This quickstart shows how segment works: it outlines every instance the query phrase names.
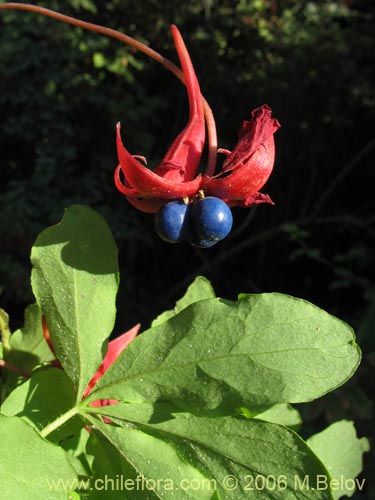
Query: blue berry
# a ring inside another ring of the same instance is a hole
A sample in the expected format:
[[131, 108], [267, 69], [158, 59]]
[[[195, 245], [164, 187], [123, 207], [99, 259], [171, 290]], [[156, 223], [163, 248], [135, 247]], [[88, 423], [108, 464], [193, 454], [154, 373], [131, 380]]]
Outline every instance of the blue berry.
[[191, 239], [190, 242], [192, 246], [200, 248], [207, 248], [213, 246], [219, 242], [216, 240], [205, 240]]
[[191, 213], [192, 227], [199, 240], [215, 242], [220, 241], [228, 235], [232, 227], [233, 219], [231, 211], [227, 204], [221, 199], [214, 197], [207, 197], [199, 200], [192, 205]]
[[155, 228], [158, 235], [165, 241], [171, 243], [178, 243], [187, 237], [190, 232], [190, 205], [186, 204], [181, 201], [174, 201], [166, 204], [160, 209], [155, 218]]

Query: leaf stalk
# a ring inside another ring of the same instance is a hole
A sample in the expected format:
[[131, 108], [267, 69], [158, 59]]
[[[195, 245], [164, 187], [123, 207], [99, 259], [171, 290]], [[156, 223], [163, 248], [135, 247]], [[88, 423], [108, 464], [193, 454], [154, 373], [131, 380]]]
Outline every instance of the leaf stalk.
[[44, 438], [60, 427], [69, 420], [73, 417], [79, 413], [80, 408], [77, 405], [66, 412], [50, 423], [40, 431], [40, 435]]

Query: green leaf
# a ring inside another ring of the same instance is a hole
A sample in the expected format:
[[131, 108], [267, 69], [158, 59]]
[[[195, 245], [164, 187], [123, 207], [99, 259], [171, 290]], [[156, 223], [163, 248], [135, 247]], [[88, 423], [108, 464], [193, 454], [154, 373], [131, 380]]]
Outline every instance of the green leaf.
[[[1, 406], [1, 413], [7, 416], [19, 416], [39, 430], [43, 429], [44, 427], [69, 410], [75, 405], [75, 395], [72, 383], [70, 379], [64, 371], [54, 368], [49, 368], [36, 371], [31, 378], [15, 389], [7, 398]], [[49, 439], [56, 442], [60, 441], [64, 436], [73, 434], [79, 430], [83, 424], [77, 416], [69, 421], [66, 425], [58, 429], [51, 434]]]
[[64, 451], [59, 447], [41, 438], [37, 431], [22, 419], [15, 417], [6, 417], [0, 414], [0, 440], [1, 444], [0, 465], [0, 475], [1, 495], [8, 500], [39, 500], [43, 499], [54, 500], [67, 500], [69, 491], [75, 489], [77, 477]]
[[247, 297], [235, 302], [212, 299], [194, 303], [176, 316], [136, 338], [102, 377], [88, 399], [116, 399], [128, 402], [142, 402], [171, 401], [181, 409], [196, 414], [206, 412], [212, 415], [233, 413], [235, 408], [245, 407], [252, 411], [260, 412], [275, 404], [309, 401], [320, 396], [344, 383], [354, 372], [360, 360], [360, 352], [354, 341], [353, 332], [349, 326], [308, 302], [279, 294], [262, 294]]
[[77, 387], [77, 400], [80, 398], [87, 384], [101, 363], [105, 349], [104, 343], [112, 331], [115, 317], [115, 300], [118, 284], [117, 249], [108, 225], [101, 216], [87, 207], [74, 206], [67, 210], [60, 223], [43, 231], [38, 237], [32, 250], [31, 259], [33, 265], [32, 278], [32, 287], [41, 311], [45, 315], [53, 344], [57, 355], [66, 371]]
[[12, 334], [10, 342], [11, 349], [9, 356], [9, 362], [27, 372], [31, 372], [38, 364], [52, 362], [55, 358], [43, 336], [42, 325], [42, 315], [36, 303], [26, 307], [25, 314], [25, 323], [23, 327]]
[[9, 327], [9, 317], [5, 310], [4, 311], [1, 307], [0, 310], [0, 359], [3, 359], [3, 353], [8, 351], [10, 346], [9, 345], [9, 341], [11, 333]]
[[255, 418], [258, 418], [264, 421], [275, 423], [286, 426], [294, 430], [298, 430], [302, 423], [302, 419], [300, 413], [294, 408], [288, 404], [283, 404], [279, 405], [276, 405], [262, 413], [258, 414]]
[[[25, 309], [25, 322], [24, 326], [16, 331], [11, 335], [9, 344], [10, 348], [7, 352], [7, 361], [12, 365], [22, 371], [25, 375], [31, 373], [33, 369], [39, 365], [53, 361], [55, 358], [43, 336], [41, 314], [40, 310], [36, 304], [32, 304]], [[17, 386], [25, 381], [25, 377], [11, 370], [7, 370], [5, 379], [4, 396], [8, 394]]]
[[[111, 449], [115, 448], [118, 452], [114, 454], [117, 464], [112, 469], [112, 473], [121, 469], [121, 476], [134, 481], [134, 489], [129, 491], [129, 495], [121, 498], [152, 500], [156, 499], [173, 500], [213, 500], [214, 491], [199, 488], [199, 485], [205, 485], [206, 481], [205, 475], [197, 469], [194, 465], [190, 464], [173, 442], [141, 431], [133, 427], [122, 428], [102, 423], [97, 420], [97, 427], [103, 435], [113, 446], [104, 446], [104, 440], [101, 441], [103, 447], [107, 448], [108, 459], [112, 460]], [[186, 491], [180, 486], [184, 484], [193, 484], [198, 485], [196, 490], [189, 489]], [[107, 469], [104, 462], [101, 469], [102, 476]], [[113, 500], [120, 500], [121, 496], [112, 496]], [[118, 461], [117, 455], [121, 456], [121, 461]], [[100, 497], [92, 496], [96, 499]], [[143, 477], [143, 481], [139, 480]]]
[[69, 495], [69, 500], [79, 500], [81, 499], [80, 495], [76, 492], [70, 492]]
[[71, 463], [79, 476], [90, 476], [93, 458], [87, 451], [87, 445], [90, 435], [89, 431], [83, 426], [80, 431], [68, 436], [58, 444], [67, 452], [67, 455]]
[[327, 468], [332, 479], [330, 483], [334, 499], [336, 500], [342, 496], [346, 495], [349, 497], [353, 495], [356, 489], [362, 490], [365, 480], [355, 479], [362, 470], [363, 464], [363, 453], [369, 451], [370, 447], [367, 438], [357, 438], [353, 422], [342, 420], [331, 425], [326, 429], [308, 439], [307, 443], [317, 456], [320, 458]]
[[162, 323], [171, 318], [177, 314], [190, 305], [201, 300], [212, 298], [216, 297], [214, 290], [210, 282], [204, 277], [198, 275], [192, 283], [188, 288], [185, 294], [181, 299], [177, 301], [174, 310], [169, 310], [164, 312], [160, 315], [152, 322], [151, 326], [154, 327]]
[[87, 10], [95, 14], [97, 13], [97, 8], [94, 3], [90, 0], [71, 0], [72, 7], [78, 10], [82, 8], [83, 9]]
[[[198, 499], [205, 498], [204, 494], [217, 491], [219, 497], [228, 500], [239, 500], [269, 498], [276, 500], [306, 499], [313, 500], [333, 499], [328, 489], [317, 490], [318, 477], [329, 477], [325, 467], [300, 437], [296, 433], [285, 427], [255, 419], [245, 420], [232, 417], [208, 418], [173, 412], [173, 407], [163, 402], [155, 405], [121, 403], [117, 405], [94, 409], [110, 417], [117, 426], [105, 424], [98, 419], [96, 426], [131, 463], [138, 464], [140, 473], [148, 477], [157, 474], [162, 478], [170, 477], [170, 471], [180, 469], [180, 460], [194, 467], [202, 473], [206, 479], [201, 481]], [[164, 453], [163, 448], [173, 446], [177, 453]], [[186, 498], [170, 496], [165, 492], [162, 498]]]
[[[101, 500], [103, 497], [103, 488], [107, 477], [107, 487], [105, 491], [105, 496], [106, 500], [130, 500], [136, 498], [139, 500], [157, 500], [159, 497], [150, 489], [142, 488], [142, 484], [137, 481], [138, 472], [135, 468], [120, 451], [98, 432], [91, 431], [88, 445], [88, 451], [95, 457], [92, 468], [93, 470], [93, 476], [90, 483], [97, 486], [91, 488], [89, 500]], [[150, 456], [146, 452], [145, 457]]]

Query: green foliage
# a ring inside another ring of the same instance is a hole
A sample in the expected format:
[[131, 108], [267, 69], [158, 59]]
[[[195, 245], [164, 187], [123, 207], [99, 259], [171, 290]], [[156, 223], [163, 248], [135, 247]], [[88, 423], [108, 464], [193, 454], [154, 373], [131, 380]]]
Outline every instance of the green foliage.
[[[255, 416], [255, 418], [260, 418], [261, 420], [275, 423], [283, 425], [297, 431], [301, 427], [302, 421], [301, 416], [297, 410], [288, 404], [281, 404], [279, 405], [275, 405], [260, 414]], [[251, 413], [247, 409], [241, 408], [240, 413], [244, 414], [244, 417], [251, 418]]]
[[[176, 57], [168, 31], [172, 21], [178, 24], [187, 42], [203, 91], [215, 113], [221, 147], [233, 148], [242, 120], [248, 118], [251, 109], [267, 101], [283, 125], [277, 136], [277, 163], [267, 189], [277, 204], [277, 211], [263, 208], [261, 214], [228, 242], [208, 252], [226, 261], [227, 245], [235, 246], [238, 264], [232, 263], [229, 277], [220, 263], [206, 263], [206, 271], [222, 290], [231, 294], [245, 286], [241, 263], [252, 245], [253, 260], [262, 262], [251, 270], [253, 289], [286, 289], [282, 270], [291, 254], [297, 261], [290, 266], [289, 292], [312, 300], [318, 294], [331, 311], [337, 310], [329, 289], [335, 286], [345, 313], [353, 317], [358, 308], [371, 306], [368, 289], [373, 286], [366, 271], [373, 263], [371, 223], [373, 212], [371, 185], [371, 131], [375, 102], [372, 84], [372, 27], [369, 1], [321, 1], [211, 1], [171, 2], [110, 0], [101, 9], [92, 1], [67, 0], [48, 2], [48, 7], [123, 31], [143, 41], [175, 61]], [[134, 211], [114, 188], [111, 176], [116, 165], [114, 127], [121, 119], [125, 132], [124, 139], [130, 151], [147, 156], [150, 165], [154, 167], [186, 120], [186, 96], [180, 84], [155, 64], [121, 43], [32, 14], [3, 11], [0, 16], [0, 139], [1, 161], [0, 225], [4, 235], [1, 239], [0, 282], [5, 289], [4, 305], [30, 302], [31, 293], [27, 285], [28, 248], [44, 225], [56, 222], [62, 209], [76, 202], [92, 205], [108, 218], [124, 257], [137, 272], [127, 276], [126, 292], [134, 291], [130, 310], [150, 321], [168, 301], [162, 291], [173, 287], [174, 299], [202, 262], [201, 252], [169, 249], [152, 237], [151, 222]], [[295, 221], [311, 235], [301, 250], [300, 242], [279, 236], [278, 225]], [[164, 278], [153, 279], [153, 288], [145, 289], [146, 277], [157, 274], [148, 257], [151, 248]], [[342, 265], [336, 258], [345, 255], [349, 243], [360, 250]], [[164, 253], [175, 268], [173, 275], [162, 265]], [[268, 246], [260, 245], [264, 228], [276, 228], [267, 236]], [[246, 214], [238, 211], [237, 222], [244, 220]], [[276, 240], [279, 252], [271, 251]]]
[[[8, 387], [0, 410], [2, 451], [0, 457], [0, 488], [11, 499], [35, 498], [67, 499], [70, 495], [95, 500], [104, 492], [112, 500], [127, 498], [185, 500], [255, 500], [265, 493], [275, 500], [294, 499], [329, 500], [354, 491], [352, 486], [338, 491], [330, 486], [332, 481], [342, 476], [353, 483], [361, 468], [361, 456], [369, 448], [366, 438], [357, 439], [352, 422], [339, 422], [305, 442], [294, 430], [301, 424], [300, 415], [289, 404], [318, 398], [346, 382], [358, 366], [360, 355], [351, 327], [307, 301], [276, 293], [252, 295], [241, 294], [237, 302], [216, 298], [211, 284], [202, 277], [197, 278], [173, 310], [162, 314], [151, 328], [137, 337], [102, 369], [95, 373], [104, 355], [101, 348], [114, 322], [117, 281], [116, 248], [105, 220], [91, 209], [76, 205], [67, 210], [61, 222], [43, 231], [38, 237], [31, 252], [33, 289], [38, 303], [28, 310], [28, 325], [8, 341], [4, 367], [10, 358], [20, 364], [16, 367], [20, 373], [27, 367], [33, 370], [21, 385]], [[53, 344], [63, 369], [51, 368], [39, 339], [42, 315], [47, 318]], [[82, 398], [83, 391], [94, 374], [100, 374], [87, 397]], [[346, 452], [339, 463], [333, 459], [342, 446]], [[38, 363], [31, 366], [27, 353]], [[319, 487], [323, 477], [327, 486]]]
[[[29, 300], [31, 295], [27, 285], [27, 249], [46, 223], [56, 222], [62, 209], [77, 201], [89, 203], [112, 215], [120, 235], [129, 234], [137, 240], [143, 239], [142, 230], [137, 229], [137, 216], [131, 215], [120, 197], [112, 208], [107, 201], [114, 198], [113, 171], [116, 165], [114, 133], [116, 122], [122, 119], [130, 148], [148, 155], [155, 141], [150, 131], [142, 127], [142, 123], [156, 124], [157, 111], [163, 104], [163, 97], [156, 99], [137, 82], [142, 60], [136, 59], [127, 48], [99, 36], [94, 36], [42, 17], [23, 13], [2, 11], [0, 17], [0, 103], [1, 115], [0, 136], [1, 164], [0, 225], [4, 235], [1, 242], [2, 257], [0, 264], [1, 281], [15, 299]], [[48, 7], [59, 9], [68, 14], [86, 16], [93, 15], [94, 2], [89, 1], [48, 2]], [[105, 67], [98, 67], [96, 61], [99, 53], [105, 61]]]
[[0, 309], [0, 324], [1, 346], [2, 350], [0, 353], [0, 359], [2, 359], [4, 354], [3, 350], [8, 351], [9, 351], [10, 335], [11, 333], [9, 327], [9, 317], [7, 313], [2, 309]]
[[363, 465], [362, 460], [363, 453], [370, 450], [368, 440], [364, 438], [358, 439], [352, 422], [344, 421], [339, 421], [329, 427], [323, 431], [311, 437], [307, 442], [311, 448], [327, 467], [331, 476], [332, 480], [336, 480], [333, 496], [335, 500], [345, 495], [351, 497], [354, 492], [352, 488], [345, 487], [345, 484], [350, 484], [352, 478], [356, 477], [362, 469]]
[[[30, 379], [12, 391], [1, 407], [2, 414], [9, 416], [22, 415], [23, 419], [40, 430], [44, 428], [48, 423], [54, 420], [60, 415], [71, 409], [75, 403], [75, 394], [72, 383], [66, 373], [55, 368], [37, 370]], [[62, 428], [57, 429], [50, 437], [54, 442], [60, 442], [67, 436], [76, 434], [83, 424], [76, 418], [72, 420]]]
[[[164, 498], [173, 499], [180, 498], [213, 499], [213, 490], [216, 490], [216, 498], [232, 500], [257, 498], [256, 484], [261, 482], [258, 478], [272, 478], [269, 485], [262, 488], [271, 493], [275, 500], [298, 498], [297, 478], [302, 479], [301, 471], [308, 471], [312, 479], [311, 490], [303, 494], [310, 499], [332, 499], [330, 491], [316, 491], [316, 475], [329, 475], [322, 464], [295, 433], [281, 426], [256, 420], [243, 421], [230, 417], [216, 419], [198, 418], [188, 415], [173, 415], [174, 418], [161, 417], [158, 408], [135, 405], [137, 413], [122, 412], [119, 404], [112, 412], [118, 417], [114, 420], [120, 427], [110, 426], [97, 421], [96, 426], [120, 451], [125, 458], [129, 457], [136, 467], [144, 476], [155, 480], [165, 476], [165, 470], [175, 485], [186, 479], [186, 484], [196, 484], [200, 480], [201, 487], [195, 494], [189, 490], [183, 495], [174, 491], [168, 491], [167, 486], [162, 490]], [[239, 478], [235, 488], [229, 488], [228, 478]], [[127, 424], [129, 420], [143, 425], [129, 428]], [[265, 443], [273, 443], [273, 449], [271, 453]], [[198, 476], [198, 471], [204, 471], [204, 476]]]
[[118, 399], [122, 398], [135, 403], [165, 401], [173, 402], [179, 408], [198, 414], [207, 410], [224, 413], [233, 411], [233, 407], [248, 407], [257, 414], [261, 408], [280, 403], [309, 401], [318, 397], [340, 385], [351, 376], [359, 363], [360, 355], [353, 342], [353, 335], [349, 327], [304, 301], [279, 294], [260, 294], [246, 297], [235, 303], [218, 299], [210, 299], [194, 303], [173, 318], [145, 332], [129, 346], [99, 381], [94, 392], [90, 396], [90, 400], [107, 398]]
[[42, 232], [36, 240], [31, 256], [33, 266], [32, 279], [32, 287], [39, 307], [45, 317], [58, 358], [76, 386], [80, 397], [102, 359], [105, 351], [104, 343], [113, 329], [115, 314], [115, 301], [118, 285], [117, 249], [110, 231], [103, 219], [93, 211], [78, 206], [74, 206], [67, 210], [61, 223]]
[[69, 490], [65, 486], [70, 482], [74, 483], [77, 478], [65, 451], [43, 439], [24, 419], [16, 417], [7, 417], [0, 414], [1, 470], [0, 476], [2, 493], [10, 500], [18, 500], [23, 499], [38, 500], [42, 498], [49, 498], [53, 500], [66, 500]]
[[173, 310], [165, 311], [155, 319], [152, 323], [152, 327], [156, 326], [163, 323], [167, 320], [171, 318], [183, 310], [190, 305], [201, 300], [212, 298], [215, 298], [215, 293], [210, 282], [205, 278], [199, 275], [194, 281], [188, 288], [185, 294], [181, 299], [177, 301], [175, 306]]
[[27, 372], [31, 372], [35, 367], [43, 363], [52, 361], [54, 357], [43, 336], [42, 325], [42, 315], [40, 310], [36, 304], [31, 304], [25, 311], [24, 327], [12, 333], [10, 341], [11, 349], [9, 355], [10, 362], [16, 365], [22, 365]]

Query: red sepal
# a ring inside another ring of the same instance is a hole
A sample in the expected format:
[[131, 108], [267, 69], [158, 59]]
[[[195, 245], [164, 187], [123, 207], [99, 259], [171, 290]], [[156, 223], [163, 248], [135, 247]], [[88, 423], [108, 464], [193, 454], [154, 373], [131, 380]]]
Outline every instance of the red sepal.
[[139, 196], [146, 197], [152, 197], [168, 199], [182, 198], [186, 196], [191, 196], [196, 193], [199, 189], [201, 181], [201, 175], [197, 176], [194, 180], [185, 182], [176, 182], [163, 177], [150, 170], [137, 161], [126, 149], [123, 145], [120, 133], [120, 124], [117, 124], [117, 146], [118, 156], [121, 167], [126, 182], [137, 192]]
[[[189, 119], [187, 124], [174, 141], [168, 150], [161, 164], [153, 171], [149, 170], [127, 151], [122, 142], [120, 132], [120, 124], [117, 124], [117, 149], [120, 166], [115, 170], [115, 183], [120, 192], [131, 197], [130, 202], [144, 211], [153, 212], [155, 206], [161, 203], [153, 204], [137, 198], [157, 198], [165, 200], [180, 199], [188, 196], [192, 196], [200, 189], [201, 176], [194, 178], [201, 156], [205, 139], [205, 125], [202, 98], [197, 78], [189, 55], [179, 30], [173, 25], [171, 31], [184, 74], [190, 109]], [[124, 183], [120, 178], [120, 168], [124, 177]]]
[[244, 200], [256, 193], [262, 188], [268, 179], [273, 169], [275, 154], [275, 148], [273, 135], [280, 126], [277, 120], [271, 118], [271, 110], [266, 104], [261, 107], [253, 110], [251, 121], [245, 121], [239, 135], [239, 141], [233, 151], [224, 162], [222, 172], [218, 175], [212, 178], [206, 178], [203, 185], [208, 194], [224, 199], [227, 198], [231, 200]]

